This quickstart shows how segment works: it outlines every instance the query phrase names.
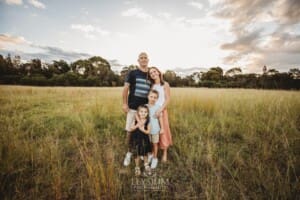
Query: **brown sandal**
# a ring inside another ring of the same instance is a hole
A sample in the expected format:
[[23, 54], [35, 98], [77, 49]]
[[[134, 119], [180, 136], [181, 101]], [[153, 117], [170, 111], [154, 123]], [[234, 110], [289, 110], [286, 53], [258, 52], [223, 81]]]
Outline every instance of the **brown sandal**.
[[140, 176], [141, 174], [141, 172], [140, 167], [135, 167], [135, 176]]
[[151, 170], [151, 169], [148, 163], [146, 163], [144, 164], [145, 170], [144, 175], [149, 176], [151, 176], [152, 175]]

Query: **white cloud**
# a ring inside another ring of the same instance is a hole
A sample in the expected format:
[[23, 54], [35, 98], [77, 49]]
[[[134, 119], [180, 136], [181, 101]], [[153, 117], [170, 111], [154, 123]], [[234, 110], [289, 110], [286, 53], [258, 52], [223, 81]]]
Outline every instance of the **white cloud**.
[[208, 0], [210, 5], [213, 6], [219, 5], [221, 3], [225, 1], [223, 0]]
[[[4, 55], [7, 54], [16, 55], [20, 55], [22, 59], [27, 60], [38, 58], [44, 61], [50, 62], [54, 60], [62, 59], [68, 61], [72, 61], [83, 58], [91, 57], [91, 55], [86, 53], [78, 52], [74, 50], [75, 48], [71, 50], [55, 46], [51, 46], [39, 45], [27, 40], [21, 36], [16, 36], [8, 34], [0, 34], [0, 54]], [[60, 43], [64, 43], [64, 41], [59, 41]]]
[[21, 0], [5, 0], [5, 4], [6, 3], [9, 5], [22, 5], [23, 3], [23, 1]]
[[88, 9], [84, 8], [81, 8], [81, 13], [82, 13], [87, 16], [88, 14], [89, 16], [89, 12]]
[[97, 38], [96, 34], [100, 34], [102, 36], [106, 36], [110, 34], [110, 32], [99, 27], [88, 24], [72, 24], [71, 27], [71, 29], [75, 30], [79, 30], [79, 31], [83, 32], [85, 37], [92, 40], [97, 40]]
[[134, 2], [130, 0], [126, 1], [123, 3], [126, 5], [134, 4]]
[[167, 20], [171, 19], [171, 15], [172, 16], [170, 13], [166, 12], [161, 12], [163, 13], [159, 13], [158, 16], [161, 17], [162, 17]]
[[9, 45], [27, 44], [31, 43], [27, 41], [26, 41], [24, 37], [20, 36], [14, 36], [7, 34], [0, 34], [0, 49], [2, 49]]
[[35, 13], [31, 13], [30, 16], [35, 17], [37, 17], [39, 15]]
[[[281, 66], [286, 68], [295, 63], [300, 63], [298, 56], [300, 51], [300, 27], [297, 7], [299, 0], [289, 0], [267, 1], [259, 0], [255, 1], [239, 0], [208, 0], [209, 5], [199, 0], [181, 1], [182, 10], [173, 9], [172, 4], [166, 3], [159, 3], [159, 5], [151, 5], [133, 1], [122, 2], [124, 7], [108, 13], [102, 11], [99, 3], [99, 16], [89, 7], [81, 6], [78, 11], [80, 18], [74, 17], [78, 20], [69, 25], [68, 33], [63, 33], [58, 30], [56, 36], [51, 37], [45, 36], [51, 45], [60, 45], [69, 49], [78, 49], [82, 52], [87, 52], [94, 55], [100, 55], [106, 58], [117, 59], [123, 64], [135, 64], [137, 55], [141, 50], [149, 53], [151, 63], [163, 69], [171, 69], [177, 67], [185, 68], [196, 67], [209, 67], [218, 65], [223, 68], [239, 65], [246, 68], [250, 71], [261, 70], [260, 67], [264, 65], [277, 67]], [[0, 47], [22, 46], [25, 39], [21, 37], [6, 37], [0, 34]], [[0, 0], [9, 4], [21, 4], [32, 8], [33, 4], [27, 2], [48, 2], [41, 0]], [[115, 16], [115, 12], [119, 12], [119, 16]], [[80, 43], [76, 42], [81, 40], [86, 40]], [[252, 34], [258, 31], [260, 34]], [[37, 16], [32, 13], [32, 17]]]
[[234, 38], [233, 42], [227, 42], [230, 40], [224, 40], [223, 44], [219, 46], [222, 50], [231, 52], [223, 59], [223, 64], [238, 65], [244, 65], [249, 72], [253, 72], [261, 70], [261, 67], [265, 65], [280, 69], [286, 69], [292, 65], [298, 64], [300, 60], [298, 55], [300, 51], [300, 36], [298, 31], [293, 33], [291, 30], [300, 30], [295, 26], [299, 24], [300, 14], [300, 0], [287, 0], [270, 1], [227, 0], [210, 0], [212, 16], [218, 17], [219, 19], [230, 23], [230, 27], [226, 34], [231, 33]]
[[116, 36], [120, 37], [121, 38], [128, 38], [130, 35], [126, 33], [120, 32], [116, 32]]
[[279, 0], [274, 2], [273, 11], [272, 13], [277, 20], [282, 24], [298, 24], [300, 20], [300, 1], [298, 0]]
[[145, 20], [149, 20], [150, 22], [153, 18], [150, 14], [146, 13], [143, 9], [138, 7], [134, 7], [122, 12], [121, 15], [127, 17], [135, 17]]
[[44, 9], [47, 7], [41, 2], [37, 0], [28, 0], [28, 3], [32, 5], [37, 8]]
[[27, 40], [22, 36], [18, 36], [7, 34], [0, 34], [0, 51], [3, 52], [5, 53], [3, 54], [11, 53], [19, 51], [33, 52], [37, 52], [37, 50], [36, 49], [31, 47], [32, 43], [32, 42]]
[[73, 29], [79, 30], [87, 33], [89, 32], [93, 32], [95, 30], [94, 26], [90, 25], [75, 24], [72, 24], [71, 27]]
[[94, 34], [88, 33], [87, 34], [86, 32], [85, 37], [91, 40], [97, 40], [97, 38]]
[[192, 2], [188, 2], [188, 6], [189, 5], [201, 10], [203, 9], [203, 4], [199, 2], [193, 1]]

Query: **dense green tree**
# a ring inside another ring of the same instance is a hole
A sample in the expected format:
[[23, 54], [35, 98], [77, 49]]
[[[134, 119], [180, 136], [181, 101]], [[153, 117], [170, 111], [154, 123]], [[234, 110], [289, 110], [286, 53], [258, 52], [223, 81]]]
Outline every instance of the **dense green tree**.
[[139, 68], [138, 67], [137, 65], [128, 65], [130, 66], [126, 66], [121, 69], [120, 75], [118, 79], [120, 79], [117, 81], [122, 83], [118, 85], [123, 85], [126, 77], [129, 71]]
[[86, 76], [88, 75], [88, 70], [87, 70], [90, 66], [90, 62], [87, 60], [80, 60], [82, 59], [78, 60], [71, 64], [71, 67], [72, 71], [78, 74]]
[[4, 65], [2, 69], [4, 73], [3, 75], [17, 75], [18, 73], [18, 69], [16, 68], [14, 68], [13, 62], [11, 58], [11, 56], [9, 53], [6, 58], [2, 61], [3, 66]]
[[111, 83], [110, 79], [112, 76], [111, 74], [113, 73], [110, 66], [109, 62], [104, 59], [103, 58], [98, 56], [95, 56], [85, 60], [79, 60], [71, 64], [71, 67], [72, 71], [76, 73], [84, 76], [84, 77], [89, 79], [88, 83], [92, 82], [91, 81], [91, 80], [98, 79], [99, 86], [100, 85], [110, 85]]
[[12, 61], [11, 56], [12, 55], [8, 54], [5, 60], [6, 60], [6, 64], [7, 68], [13, 68], [13, 64]]
[[225, 76], [229, 77], [233, 77], [234, 76], [242, 73], [242, 72], [241, 68], [237, 67], [233, 67], [235, 68], [232, 68], [226, 71]]
[[32, 59], [30, 65], [30, 74], [42, 74], [42, 67], [41, 60], [39, 59]]
[[53, 72], [53, 73], [60, 74], [65, 73], [70, 71], [70, 67], [66, 61], [62, 60], [56, 61], [54, 60], [52, 65], [49, 66]]
[[14, 57], [12, 61], [13, 67], [17, 69], [19, 69], [21, 65], [21, 57], [18, 55], [14, 56]]
[[212, 68], [211, 68], [206, 72], [202, 74], [201, 80], [217, 81], [221, 81], [223, 77], [223, 72], [222, 68], [218, 67], [214, 67]]
[[293, 68], [291, 69], [290, 69], [288, 73], [289, 73], [290, 76], [294, 79], [300, 79], [300, 70], [297, 68]]
[[275, 69], [269, 69], [266, 73], [266, 75], [274, 75], [279, 73], [279, 71]]
[[0, 76], [1, 76], [5, 75], [7, 70], [7, 66], [5, 58], [1, 55], [0, 56]]
[[169, 86], [177, 86], [177, 82], [178, 78], [175, 72], [171, 70], [167, 70], [163, 75], [165, 80], [171, 85]]
[[[5, 59], [1, 54], [0, 57], [0, 83], [5, 84], [45, 85], [76, 86], [120, 86], [124, 84], [124, 79], [130, 70], [137, 69], [136, 65], [127, 66], [122, 69], [120, 75], [113, 72], [108, 61], [101, 57], [95, 56], [88, 59], [81, 59], [69, 64], [65, 60], [54, 61], [50, 64], [46, 63], [42, 63], [40, 59], [33, 59], [30, 61], [25, 63], [21, 63], [21, 59], [18, 55], [12, 59], [9, 53]], [[173, 70], [167, 70], [164, 74], [164, 79], [169, 82], [172, 87], [214, 87], [255, 88], [278, 89], [300, 89], [300, 72], [298, 68], [290, 69], [288, 73], [285, 72], [281, 73], [275, 69], [268, 69], [264, 66], [265, 72], [263, 75], [257, 74], [242, 74], [241, 68], [230, 68], [223, 77], [223, 69], [219, 67], [214, 67], [205, 72], [196, 72], [190, 75], [183, 77], [178, 76]]]

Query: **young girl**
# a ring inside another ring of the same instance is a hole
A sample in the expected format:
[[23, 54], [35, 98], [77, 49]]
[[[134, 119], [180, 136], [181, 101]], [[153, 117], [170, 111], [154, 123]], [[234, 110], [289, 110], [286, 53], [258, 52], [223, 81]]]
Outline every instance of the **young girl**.
[[135, 171], [135, 175], [137, 176], [141, 175], [141, 170], [139, 164], [140, 160], [140, 156], [143, 156], [144, 158], [145, 175], [151, 175], [151, 170], [149, 165], [148, 160], [147, 154], [151, 152], [151, 146], [149, 138], [150, 129], [149, 118], [149, 110], [147, 106], [146, 105], [142, 105], [137, 108], [137, 113], [139, 120], [139, 121], [135, 120], [134, 124], [132, 124], [130, 131], [132, 132], [131, 135], [130, 142], [131, 150], [133, 154], [135, 157], [135, 165], [136, 163]]
[[160, 147], [163, 151], [162, 162], [166, 162], [167, 160], [167, 151], [169, 146], [172, 145], [172, 138], [169, 126], [167, 107], [170, 101], [170, 88], [169, 84], [165, 81], [163, 79], [162, 73], [155, 67], [151, 67], [150, 66], [149, 71], [150, 80], [152, 84], [152, 89], [158, 90], [159, 94], [159, 95], [158, 99], [156, 103], [160, 106], [160, 109], [156, 112], [157, 118], [162, 113], [164, 132], [160, 136], [159, 141], [159, 145]]

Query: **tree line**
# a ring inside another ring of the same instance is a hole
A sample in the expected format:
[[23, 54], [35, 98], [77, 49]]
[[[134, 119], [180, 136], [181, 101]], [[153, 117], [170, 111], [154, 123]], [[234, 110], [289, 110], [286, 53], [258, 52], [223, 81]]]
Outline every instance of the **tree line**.
[[[100, 56], [96, 56], [86, 59], [80, 59], [69, 64], [63, 60], [55, 60], [51, 63], [42, 63], [40, 59], [33, 59], [22, 64], [20, 55], [12, 58], [9, 54], [5, 57], [0, 54], [0, 84], [28, 85], [45, 86], [122, 86], [128, 71], [136, 68], [136, 65], [132, 65], [123, 67], [120, 73], [113, 72], [108, 61]], [[205, 72], [194, 72], [193, 74], [183, 77], [180, 76], [171, 70], [167, 70], [164, 74], [164, 79], [169, 82], [172, 87], [199, 87], [222, 88], [252, 88], [275, 89], [300, 89], [300, 70], [294, 67], [287, 72], [280, 72], [274, 69], [268, 69], [265, 65], [262, 69], [262, 74], [257, 74], [253, 73], [247, 74], [242, 73], [241, 68], [235, 67], [224, 72], [222, 68], [218, 67], [213, 67]]]

